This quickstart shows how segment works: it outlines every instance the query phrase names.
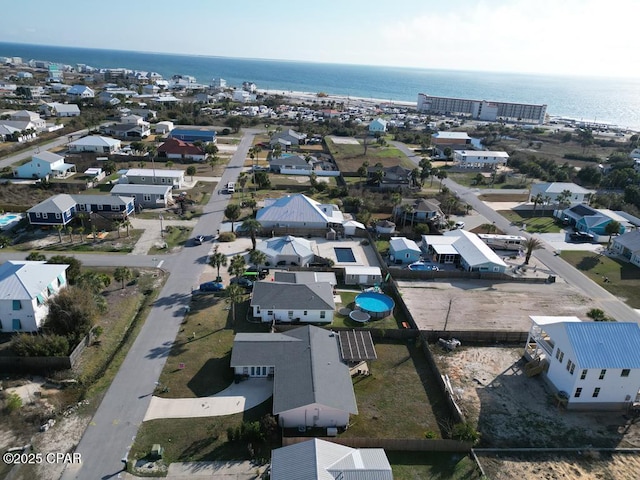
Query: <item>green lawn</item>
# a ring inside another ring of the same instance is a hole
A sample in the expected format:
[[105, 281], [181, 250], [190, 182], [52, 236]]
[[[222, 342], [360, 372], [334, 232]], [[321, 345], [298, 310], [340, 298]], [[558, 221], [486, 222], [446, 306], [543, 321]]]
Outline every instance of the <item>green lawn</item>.
[[[577, 251], [562, 251], [560, 257], [584, 273], [595, 282], [604, 288], [612, 294], [622, 299], [632, 308], [640, 308], [640, 269], [634, 265], [591, 252]], [[605, 283], [603, 279], [607, 277], [609, 281]]]
[[167, 226], [163, 235], [163, 239], [167, 246], [166, 248], [151, 247], [147, 254], [150, 255], [155, 255], [165, 253], [169, 253], [173, 247], [185, 244], [191, 236], [192, 228], [184, 226]]
[[456, 454], [449, 454], [445, 452], [405, 452], [387, 451], [387, 456], [392, 467], [394, 480], [476, 480], [481, 478], [479, 470], [472, 459], [468, 455]]
[[562, 231], [562, 225], [558, 220], [552, 217], [544, 216], [536, 216], [526, 217], [521, 215], [520, 213], [513, 210], [502, 210], [497, 212], [515, 225], [521, 227], [526, 224], [526, 231], [529, 233], [558, 233]]

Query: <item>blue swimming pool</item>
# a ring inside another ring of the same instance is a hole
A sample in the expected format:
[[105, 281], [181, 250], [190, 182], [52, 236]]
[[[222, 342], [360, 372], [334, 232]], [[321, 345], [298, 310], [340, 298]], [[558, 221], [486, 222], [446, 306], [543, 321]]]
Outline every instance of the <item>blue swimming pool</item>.
[[18, 214], [14, 214], [6, 213], [7, 214], [2, 214], [0, 217], [0, 227], [5, 227], [10, 224], [18, 222], [22, 217]]
[[338, 262], [341, 263], [355, 263], [356, 261], [355, 256], [351, 248], [345, 247], [334, 247], [335, 254]]
[[423, 271], [437, 271], [440, 269], [435, 265], [422, 262], [415, 262], [417, 263], [410, 264], [408, 267], [410, 270]]
[[384, 294], [375, 292], [364, 292], [356, 296], [355, 301], [356, 306], [368, 314], [374, 319], [380, 319], [389, 316], [393, 311], [395, 304], [394, 300], [390, 297]]

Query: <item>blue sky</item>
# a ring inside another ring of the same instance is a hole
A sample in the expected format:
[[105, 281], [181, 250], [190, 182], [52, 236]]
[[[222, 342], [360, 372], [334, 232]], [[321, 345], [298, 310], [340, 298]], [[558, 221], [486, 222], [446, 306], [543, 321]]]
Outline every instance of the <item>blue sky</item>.
[[639, 77], [636, 23], [640, 0], [380, 0], [267, 0], [245, 0], [241, 2], [206, 0], [171, 1], [109, 0], [20, 0], [2, 6], [0, 41], [10, 42], [233, 57], [302, 60], [320, 62], [489, 71]]

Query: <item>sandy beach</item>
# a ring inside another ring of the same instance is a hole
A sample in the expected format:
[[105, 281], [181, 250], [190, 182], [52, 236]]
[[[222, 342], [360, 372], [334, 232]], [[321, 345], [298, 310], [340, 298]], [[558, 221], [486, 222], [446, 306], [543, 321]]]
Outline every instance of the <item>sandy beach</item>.
[[261, 93], [269, 95], [281, 95], [289, 99], [294, 102], [319, 103], [323, 102], [326, 104], [333, 102], [353, 106], [367, 107], [382, 106], [390, 106], [416, 108], [418, 102], [411, 102], [370, 98], [336, 95], [325, 92], [326, 96], [318, 96], [318, 93], [309, 92], [278, 90], [260, 90], [256, 93]]

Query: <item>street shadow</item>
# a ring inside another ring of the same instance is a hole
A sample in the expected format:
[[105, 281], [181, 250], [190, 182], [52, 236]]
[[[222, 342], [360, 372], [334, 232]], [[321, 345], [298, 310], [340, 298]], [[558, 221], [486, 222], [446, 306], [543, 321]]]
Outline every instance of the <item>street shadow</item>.
[[181, 344], [168, 341], [159, 346], [152, 348], [146, 356], [146, 358], [154, 359], [157, 358], [166, 358], [170, 356], [170, 355], [175, 356], [179, 355], [185, 352], [186, 350]]
[[[153, 303], [153, 307], [163, 307], [167, 309], [177, 306], [185, 307], [189, 305], [191, 300], [191, 295], [189, 294], [175, 293], [170, 295], [162, 297], [157, 298]], [[179, 316], [184, 314], [184, 310], [179, 308], [174, 312], [174, 316]]]
[[585, 256], [576, 266], [579, 270], [586, 271], [592, 270], [598, 266], [600, 262], [600, 257], [597, 255], [590, 256]]

